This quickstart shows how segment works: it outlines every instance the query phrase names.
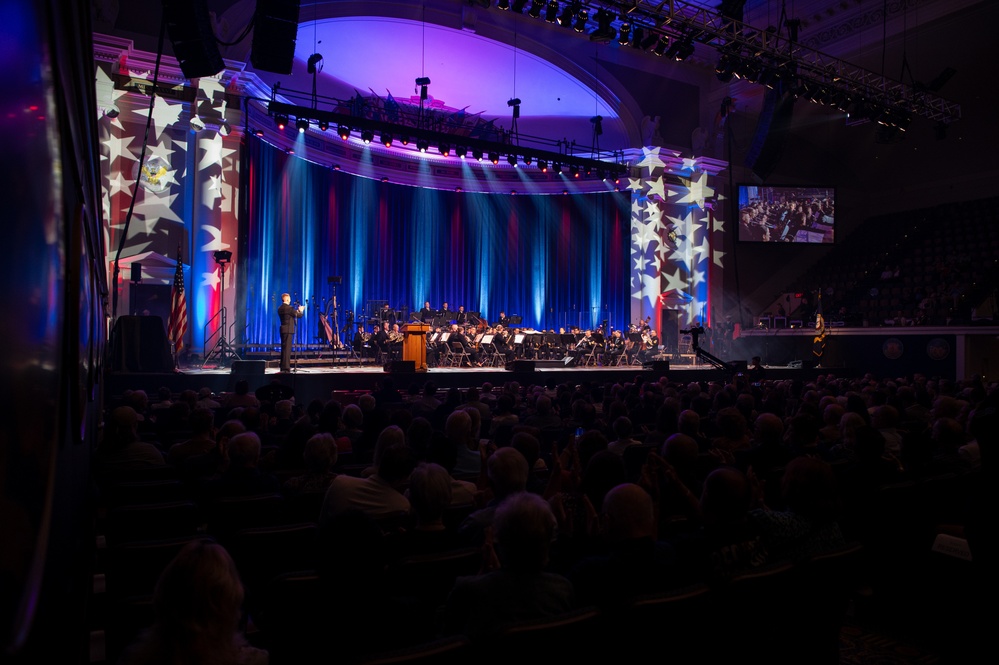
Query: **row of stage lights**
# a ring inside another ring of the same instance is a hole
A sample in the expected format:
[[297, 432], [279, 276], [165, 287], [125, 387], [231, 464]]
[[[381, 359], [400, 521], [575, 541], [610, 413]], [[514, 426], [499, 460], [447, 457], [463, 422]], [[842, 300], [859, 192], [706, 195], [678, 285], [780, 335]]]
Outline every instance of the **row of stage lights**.
[[[530, 17], [568, 28], [580, 33], [587, 31], [591, 16], [597, 27], [589, 33], [590, 41], [607, 44], [615, 39], [622, 46], [630, 45], [634, 48], [676, 61], [683, 61], [694, 53], [693, 36], [685, 32], [678, 36], [668, 36], [630, 21], [628, 10], [618, 16], [602, 8], [591, 10], [580, 0], [571, 0], [561, 4], [556, 0], [497, 0], [496, 9], [522, 14], [526, 8]], [[719, 80], [726, 83], [734, 77], [773, 88], [783, 81], [787, 90], [797, 98], [802, 96], [813, 103], [835, 107], [855, 118], [875, 121], [886, 127], [905, 131], [912, 119], [913, 112], [904, 106], [870, 102], [857, 92], [829, 86], [809, 78], [799, 77], [785, 68], [768, 66], [759, 62], [758, 58], [743, 58], [723, 51], [716, 69]], [[478, 0], [481, 6], [488, 7], [492, 4], [489, 0]], [[618, 30], [611, 25], [619, 18]]]
[[872, 103], [859, 93], [828, 84], [800, 77], [788, 66], [772, 66], [755, 59], [746, 59], [724, 52], [716, 67], [716, 77], [723, 82], [729, 82], [734, 78], [761, 85], [773, 90], [779, 86], [796, 99], [803, 98], [818, 105], [834, 107], [854, 118], [871, 120], [883, 126], [905, 131], [912, 121], [912, 112], [900, 106], [889, 106]]
[[[571, 163], [564, 163], [542, 159], [536, 159], [530, 154], [508, 153], [505, 160], [511, 167], [519, 167], [522, 162], [526, 167], [536, 163], [538, 169], [543, 173], [561, 174], [564, 168], [569, 177], [576, 178], [597, 176], [602, 180], [614, 179], [618, 183], [617, 176], [609, 174], [607, 170], [590, 168]], [[485, 151], [476, 148], [470, 149], [460, 144], [453, 145], [442, 141], [435, 146], [439, 155], [449, 158], [452, 154], [461, 159], [471, 158], [479, 162], [487, 161], [496, 166], [501, 162], [501, 154], [497, 151]], [[378, 140], [387, 148], [392, 147], [396, 139], [391, 132], [382, 131]], [[336, 127], [337, 136], [346, 141], [351, 137], [352, 130], [348, 125], [341, 124]], [[311, 120], [304, 117], [295, 118], [295, 126], [299, 133], [304, 133], [310, 126]], [[283, 132], [289, 124], [289, 116], [277, 113], [274, 117], [278, 129]], [[418, 138], [415, 143], [417, 150], [422, 153], [429, 153], [431, 146], [430, 140]], [[359, 131], [362, 143], [369, 144], [375, 140], [375, 132], [367, 129]], [[411, 142], [408, 134], [400, 133], [398, 139], [402, 146], [408, 146]], [[325, 133], [330, 127], [326, 121], [317, 121], [318, 128]]]
[[[628, 45], [644, 51], [651, 51], [656, 55], [678, 61], [684, 60], [694, 53], [693, 39], [688, 36], [672, 38], [646, 29], [629, 21], [626, 14], [621, 15], [621, 21], [617, 30], [611, 26], [617, 15], [603, 9], [597, 9], [593, 14], [592, 19], [598, 26], [589, 33], [590, 40], [599, 43], [608, 43], [616, 39], [623, 46]], [[570, 28], [579, 33], [587, 32], [591, 10], [578, 0], [566, 2], [561, 6], [557, 0], [531, 0], [528, 15], [536, 19], [544, 18], [546, 22]], [[529, 3], [525, 0], [498, 0], [496, 8], [522, 14]], [[479, 2], [484, 6], [489, 6], [489, 1]]]

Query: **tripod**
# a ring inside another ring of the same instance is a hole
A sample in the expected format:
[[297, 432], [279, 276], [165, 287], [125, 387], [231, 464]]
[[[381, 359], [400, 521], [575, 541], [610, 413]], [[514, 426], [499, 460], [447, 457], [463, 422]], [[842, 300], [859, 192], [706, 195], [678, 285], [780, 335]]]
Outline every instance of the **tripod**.
[[220, 308], [213, 319], [218, 318], [220, 322], [218, 330], [218, 338], [212, 349], [205, 357], [202, 368], [208, 365], [211, 360], [216, 359], [219, 367], [225, 367], [229, 359], [242, 360], [235, 351], [228, 339], [227, 309], [224, 303], [226, 267], [231, 259], [231, 252], [221, 251], [215, 251], [215, 259], [221, 269], [221, 301]]

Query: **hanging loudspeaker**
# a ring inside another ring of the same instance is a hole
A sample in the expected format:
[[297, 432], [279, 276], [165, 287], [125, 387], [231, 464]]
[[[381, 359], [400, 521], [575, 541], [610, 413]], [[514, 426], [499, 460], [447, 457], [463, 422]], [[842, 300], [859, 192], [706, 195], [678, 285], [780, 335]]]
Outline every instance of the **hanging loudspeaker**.
[[207, 0], [163, 0], [164, 18], [175, 55], [186, 78], [196, 78], [206, 76], [213, 76], [224, 69], [224, 63], [218, 49], [207, 7]]
[[142, 266], [140, 262], [132, 262], [131, 265], [131, 281], [135, 283], [141, 282], [142, 276], [141, 277], [142, 270]]
[[257, 0], [251, 55], [251, 63], [255, 69], [283, 74], [291, 74], [294, 57], [299, 18], [300, 0]]

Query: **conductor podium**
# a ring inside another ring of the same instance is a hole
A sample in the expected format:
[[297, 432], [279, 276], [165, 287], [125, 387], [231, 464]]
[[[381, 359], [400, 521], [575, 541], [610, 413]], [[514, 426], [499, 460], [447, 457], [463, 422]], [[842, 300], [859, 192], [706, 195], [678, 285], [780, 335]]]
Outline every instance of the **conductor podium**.
[[426, 335], [430, 330], [430, 326], [426, 324], [413, 322], [404, 325], [400, 328], [404, 334], [403, 347], [402, 352], [404, 361], [412, 361], [416, 371], [428, 371], [426, 352]]

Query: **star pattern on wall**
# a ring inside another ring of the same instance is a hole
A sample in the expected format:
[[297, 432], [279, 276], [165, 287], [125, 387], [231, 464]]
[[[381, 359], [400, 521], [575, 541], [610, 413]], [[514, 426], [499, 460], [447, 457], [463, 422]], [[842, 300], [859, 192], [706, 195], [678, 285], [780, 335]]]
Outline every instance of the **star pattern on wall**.
[[[697, 158], [682, 158], [682, 169], [677, 162], [678, 154], [673, 153], [673, 158], [666, 158], [667, 151], [655, 147], [643, 148], [642, 158], [634, 165], [644, 170], [641, 178], [631, 178], [628, 189], [632, 191], [631, 220], [632, 295], [634, 316], [642, 318], [658, 305], [679, 310], [685, 326], [706, 309], [712, 272], [708, 270], [710, 260], [723, 269], [724, 252], [713, 248], [721, 245], [725, 231], [724, 221], [714, 217], [715, 210], [710, 202], [716, 195], [706, 172], [698, 172]], [[676, 164], [676, 173], [690, 173], [689, 177], [668, 176], [669, 164]]]

